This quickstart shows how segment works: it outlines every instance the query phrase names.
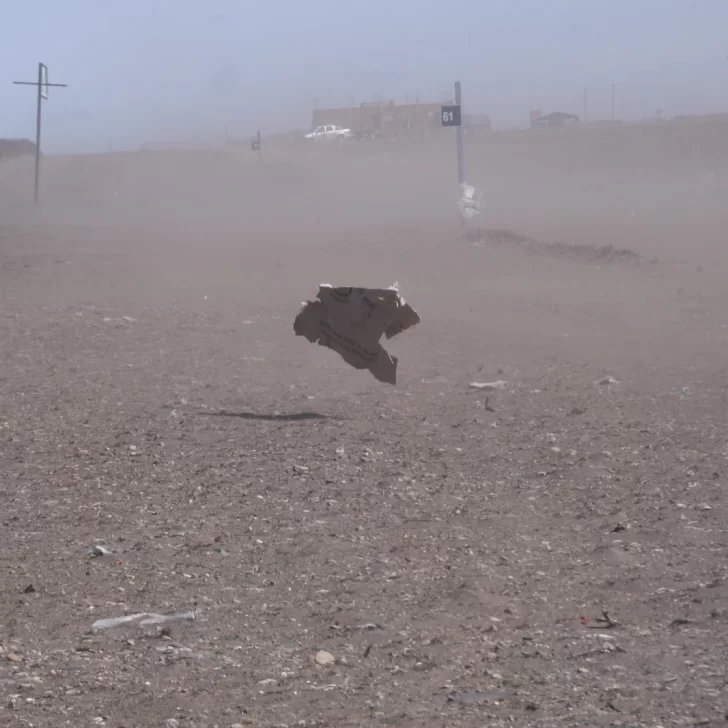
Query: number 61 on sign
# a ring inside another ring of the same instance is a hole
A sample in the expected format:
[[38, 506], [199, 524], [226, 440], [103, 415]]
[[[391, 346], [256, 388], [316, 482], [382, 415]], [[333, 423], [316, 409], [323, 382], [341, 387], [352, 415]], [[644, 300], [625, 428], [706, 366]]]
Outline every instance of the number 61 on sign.
[[461, 127], [461, 105], [443, 105], [441, 108], [441, 122], [443, 127]]

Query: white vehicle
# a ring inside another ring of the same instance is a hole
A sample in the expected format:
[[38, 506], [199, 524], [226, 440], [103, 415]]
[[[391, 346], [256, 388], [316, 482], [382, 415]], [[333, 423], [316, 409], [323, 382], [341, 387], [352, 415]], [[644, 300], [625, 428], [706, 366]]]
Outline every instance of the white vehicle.
[[353, 134], [351, 130], [332, 125], [323, 125], [318, 127], [313, 131], [305, 135], [306, 139], [318, 142], [323, 141], [341, 141], [353, 138]]

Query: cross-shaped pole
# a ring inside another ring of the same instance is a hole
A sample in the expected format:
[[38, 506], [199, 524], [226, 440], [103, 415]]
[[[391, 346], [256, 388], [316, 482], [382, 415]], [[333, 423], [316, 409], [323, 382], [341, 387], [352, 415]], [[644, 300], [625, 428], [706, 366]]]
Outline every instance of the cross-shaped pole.
[[36, 131], [36, 151], [35, 166], [34, 189], [34, 202], [37, 206], [39, 199], [40, 152], [41, 142], [41, 120], [42, 100], [48, 98], [48, 87], [67, 87], [67, 84], [53, 84], [48, 82], [48, 67], [44, 64], [39, 62], [38, 71], [38, 80], [33, 82], [15, 81], [14, 85], [28, 85], [37, 87], [37, 108]]

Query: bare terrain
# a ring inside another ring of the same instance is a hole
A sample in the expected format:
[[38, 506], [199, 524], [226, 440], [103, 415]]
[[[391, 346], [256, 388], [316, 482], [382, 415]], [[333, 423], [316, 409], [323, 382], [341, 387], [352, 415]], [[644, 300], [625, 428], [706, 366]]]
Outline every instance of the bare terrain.
[[[15, 728], [375, 727], [575, 726], [720, 726], [728, 723], [728, 503], [728, 286], [728, 126], [687, 123], [546, 133], [499, 133], [466, 142], [467, 180], [486, 191], [483, 216], [460, 227], [453, 136], [414, 143], [349, 143], [329, 149], [267, 144], [262, 165], [250, 152], [151, 152], [44, 159], [43, 205], [32, 208], [32, 164], [23, 159], [0, 166], [0, 725]], [[397, 387], [388, 387], [292, 334], [293, 317], [320, 284], [386, 286], [396, 281], [423, 321], [385, 346], [400, 358]], [[172, 614], [194, 611], [196, 619], [91, 630], [95, 620], [146, 612]], [[468, 387], [471, 381], [506, 380], [505, 389], [486, 392]]]

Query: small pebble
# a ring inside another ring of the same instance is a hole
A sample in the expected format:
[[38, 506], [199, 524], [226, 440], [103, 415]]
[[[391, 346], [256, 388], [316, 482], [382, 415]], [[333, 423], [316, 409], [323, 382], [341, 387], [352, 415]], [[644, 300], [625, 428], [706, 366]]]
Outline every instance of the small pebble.
[[316, 663], [323, 666], [331, 665], [335, 663], [335, 658], [329, 651], [321, 650], [316, 653], [315, 658]]

